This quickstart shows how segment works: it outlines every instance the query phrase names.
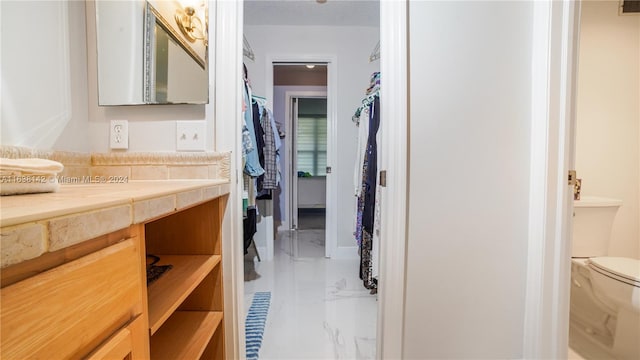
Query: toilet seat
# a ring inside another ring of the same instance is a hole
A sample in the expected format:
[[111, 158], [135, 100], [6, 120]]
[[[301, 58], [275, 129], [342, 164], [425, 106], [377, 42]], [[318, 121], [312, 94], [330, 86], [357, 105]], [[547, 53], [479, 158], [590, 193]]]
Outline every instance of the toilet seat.
[[640, 260], [618, 257], [596, 257], [588, 259], [588, 264], [591, 269], [600, 273], [606, 276], [625, 283], [632, 286], [640, 288]]

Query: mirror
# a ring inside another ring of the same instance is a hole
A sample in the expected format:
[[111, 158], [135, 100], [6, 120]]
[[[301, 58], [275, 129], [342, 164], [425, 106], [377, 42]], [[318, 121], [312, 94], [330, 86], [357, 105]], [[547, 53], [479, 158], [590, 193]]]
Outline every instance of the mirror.
[[105, 1], [97, 0], [95, 4], [96, 22], [98, 74], [98, 102], [99, 106], [154, 104], [208, 104], [208, 16], [207, 1], [198, 0], [182, 1]]

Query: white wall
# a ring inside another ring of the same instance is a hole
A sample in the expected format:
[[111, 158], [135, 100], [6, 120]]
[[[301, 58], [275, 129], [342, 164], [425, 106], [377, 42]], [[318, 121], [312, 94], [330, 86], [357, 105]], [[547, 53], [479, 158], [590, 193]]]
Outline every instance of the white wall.
[[334, 176], [338, 177], [337, 184], [338, 197], [336, 206], [338, 222], [337, 227], [338, 234], [337, 245], [341, 247], [355, 246], [353, 235], [353, 217], [355, 213], [355, 202], [352, 189], [353, 170], [355, 162], [357, 128], [351, 121], [351, 117], [365, 95], [371, 74], [379, 69], [379, 62], [369, 63], [368, 58], [379, 38], [378, 27], [368, 27], [291, 26], [244, 26], [245, 34], [256, 56], [255, 62], [245, 61], [254, 93], [258, 95], [266, 94], [265, 74], [267, 70], [266, 57], [271, 56], [294, 55], [332, 55], [337, 57], [337, 106], [338, 122], [337, 137], [337, 164], [333, 164]]
[[531, 2], [428, 2], [416, 1], [409, 4], [410, 73], [409, 196], [403, 358], [521, 358], [523, 353], [523, 332], [527, 257], [531, 106], [531, 60], [533, 7]]
[[[97, 81], [95, 20], [90, 4], [87, 18], [87, 43], [89, 111], [89, 130], [88, 135], [91, 146], [90, 150], [94, 152], [109, 152], [109, 128], [110, 120], [129, 120], [129, 152], [176, 152], [176, 121], [183, 120], [201, 120], [206, 122], [206, 150], [210, 151], [216, 149], [214, 141], [214, 109], [215, 71], [209, 71], [209, 105], [162, 105], [116, 106], [102, 107], [97, 105]], [[209, 68], [212, 69], [215, 63], [215, 52], [212, 45], [209, 50]], [[215, 1], [209, 1], [209, 14], [211, 18], [215, 18]]]
[[86, 25], [84, 4], [81, 2], [73, 1], [68, 3], [70, 16], [69, 21], [69, 36], [71, 80], [71, 118], [66, 127], [55, 141], [53, 148], [57, 150], [73, 151], [78, 152], [87, 152], [90, 148], [90, 143], [87, 136], [88, 128], [88, 101], [86, 47]]
[[640, 258], [640, 165], [640, 52], [640, 16], [618, 16], [618, 1], [586, 1], [582, 6], [577, 105], [576, 164], [578, 178], [582, 178], [582, 194], [616, 198], [624, 201], [615, 219], [609, 253], [613, 256], [624, 256]]
[[318, 177], [298, 178], [298, 208], [325, 208], [326, 204], [326, 177], [322, 176], [316, 176]]
[[[176, 150], [175, 120], [204, 120], [207, 125], [206, 150], [214, 150], [214, 71], [210, 72], [210, 103], [206, 105], [183, 105], [98, 107], [97, 102], [97, 76], [95, 30], [95, 18], [92, 12], [85, 16], [85, 1], [0, 1], [2, 20], [2, 127], [1, 140], [3, 145], [16, 145], [36, 148], [85, 152], [109, 152], [109, 120], [114, 119], [129, 120], [130, 147], [128, 151], [145, 151], [172, 152]], [[23, 37], [9, 36], [16, 32], [8, 29], [23, 28]], [[210, 17], [215, 17], [215, 1], [210, 1]], [[210, 51], [210, 64], [215, 62], [215, 51]]]
[[68, 2], [1, 1], [0, 5], [2, 17], [2, 87], [1, 144], [71, 151], [88, 151], [89, 145], [87, 137], [86, 62], [84, 4], [80, 2]]

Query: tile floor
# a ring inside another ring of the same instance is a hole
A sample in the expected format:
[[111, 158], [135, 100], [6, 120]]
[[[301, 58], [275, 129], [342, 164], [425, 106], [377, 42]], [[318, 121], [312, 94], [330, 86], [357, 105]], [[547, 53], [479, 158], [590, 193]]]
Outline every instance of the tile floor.
[[267, 319], [262, 347], [260, 351], [260, 359], [375, 359], [375, 345], [377, 304], [375, 295], [370, 295], [358, 277], [359, 260], [333, 260], [324, 258], [324, 230], [320, 229], [279, 232], [275, 244], [274, 261], [258, 262], [251, 251], [245, 258], [245, 310], [249, 308], [254, 293], [260, 291], [271, 291], [272, 297], [270, 310]]
[[[279, 232], [276, 238], [274, 260], [270, 262], [258, 262], [251, 248], [245, 259], [245, 312], [250, 307], [254, 292], [271, 291], [271, 305], [259, 359], [375, 359], [377, 301], [364, 287], [358, 277], [358, 260], [333, 260], [324, 258], [324, 231], [316, 226], [309, 226], [313, 229]], [[569, 348], [568, 360], [584, 360], [579, 352]], [[318, 219], [305, 219], [315, 224]]]

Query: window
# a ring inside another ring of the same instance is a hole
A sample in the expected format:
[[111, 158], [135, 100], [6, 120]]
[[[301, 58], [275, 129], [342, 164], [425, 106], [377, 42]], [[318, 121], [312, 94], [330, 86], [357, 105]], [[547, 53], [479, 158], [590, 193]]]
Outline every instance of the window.
[[327, 122], [326, 115], [319, 116], [299, 115], [298, 120], [297, 149], [297, 166], [298, 172], [304, 174], [308, 173], [312, 176], [326, 176], [327, 152]]
[[327, 163], [327, 117], [320, 117], [305, 116], [303, 117], [298, 117], [298, 173], [306, 174], [307, 173], [313, 176], [323, 176], [327, 175], [326, 171]]
[[295, 121], [297, 129], [296, 139], [297, 157], [297, 166], [298, 176], [326, 176], [327, 156], [327, 102], [326, 98], [297, 98], [297, 118]]

